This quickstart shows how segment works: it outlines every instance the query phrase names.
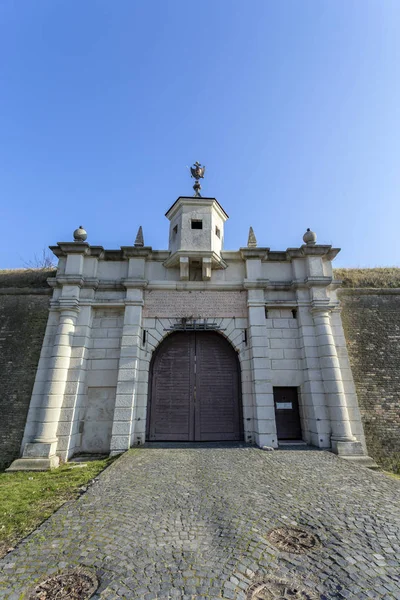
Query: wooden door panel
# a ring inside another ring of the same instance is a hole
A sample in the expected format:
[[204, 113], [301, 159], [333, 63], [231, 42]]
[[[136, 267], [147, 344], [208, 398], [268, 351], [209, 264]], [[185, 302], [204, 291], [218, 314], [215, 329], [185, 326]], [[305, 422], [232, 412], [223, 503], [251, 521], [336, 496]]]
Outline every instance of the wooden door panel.
[[150, 431], [150, 439], [156, 441], [191, 441], [193, 437], [194, 406], [193, 402], [194, 388], [194, 333], [184, 334], [178, 333], [164, 341], [154, 361], [152, 372]]
[[302, 437], [298, 398], [297, 388], [293, 387], [274, 387], [275, 419], [276, 417], [277, 437], [281, 440], [300, 440]]
[[196, 336], [196, 393], [195, 416], [195, 433], [197, 441], [242, 440], [240, 407], [238, 362], [235, 352], [228, 342], [219, 334], [210, 332], [204, 333], [199, 332]]
[[215, 332], [180, 332], [171, 334], [160, 346], [152, 362], [148, 432], [150, 441], [233, 441], [243, 439], [240, 397], [240, 373], [238, 359], [236, 353], [227, 340]]

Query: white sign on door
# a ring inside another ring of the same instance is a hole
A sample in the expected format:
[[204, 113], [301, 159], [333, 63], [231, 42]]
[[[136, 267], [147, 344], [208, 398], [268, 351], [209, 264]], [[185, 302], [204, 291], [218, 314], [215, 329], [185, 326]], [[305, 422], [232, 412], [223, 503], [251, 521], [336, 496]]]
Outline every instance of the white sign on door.
[[276, 408], [279, 409], [292, 409], [292, 402], [277, 402], [276, 404]]

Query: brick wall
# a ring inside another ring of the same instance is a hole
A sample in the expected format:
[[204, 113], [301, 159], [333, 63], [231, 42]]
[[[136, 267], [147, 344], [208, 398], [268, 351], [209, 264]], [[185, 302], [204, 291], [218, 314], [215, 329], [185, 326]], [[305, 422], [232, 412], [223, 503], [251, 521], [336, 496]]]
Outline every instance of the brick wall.
[[382, 466], [400, 471], [400, 289], [362, 289], [341, 289], [339, 295], [342, 305], [342, 320], [348, 347], [349, 356], [356, 387], [369, 452]]
[[25, 423], [48, 315], [48, 308], [51, 291], [46, 285], [45, 280], [49, 274], [28, 276], [23, 272], [0, 273], [0, 433], [0, 468], [9, 465], [19, 454]]

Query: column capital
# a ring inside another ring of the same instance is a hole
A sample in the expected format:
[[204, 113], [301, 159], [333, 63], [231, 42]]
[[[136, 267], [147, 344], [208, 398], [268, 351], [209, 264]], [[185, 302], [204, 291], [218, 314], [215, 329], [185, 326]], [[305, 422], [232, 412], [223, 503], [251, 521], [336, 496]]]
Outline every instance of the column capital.
[[58, 310], [59, 310], [61, 314], [65, 314], [69, 312], [75, 313], [74, 317], [75, 316], [79, 313], [80, 310], [79, 301], [77, 298], [60, 298], [58, 301]]
[[319, 304], [313, 303], [310, 307], [310, 311], [312, 315], [314, 315], [329, 316], [330, 312], [331, 312], [333, 307], [331, 305], [327, 304]]
[[82, 287], [84, 283], [84, 279], [83, 275], [77, 274], [79, 275], [71, 274], [63, 275], [65, 274], [57, 276], [56, 275], [55, 281], [58, 287], [59, 286], [67, 285], [70, 286], [76, 286], [80, 289]]

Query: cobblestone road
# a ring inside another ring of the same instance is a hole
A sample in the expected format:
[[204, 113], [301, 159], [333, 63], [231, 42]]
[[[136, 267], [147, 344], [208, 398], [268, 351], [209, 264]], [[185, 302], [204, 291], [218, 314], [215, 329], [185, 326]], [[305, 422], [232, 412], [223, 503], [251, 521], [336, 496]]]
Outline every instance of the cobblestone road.
[[[248, 588], [259, 578], [277, 578], [310, 589], [310, 595], [291, 595], [282, 591], [278, 598], [358, 599], [400, 599], [400, 482], [380, 474], [356, 467], [326, 452], [310, 451], [286, 451], [264, 452], [255, 448], [195, 448], [141, 448], [124, 455], [102, 474], [97, 482], [78, 500], [67, 504], [0, 562], [0, 597], [15, 600], [36, 580], [58, 570], [80, 564], [96, 570], [101, 583], [95, 598], [132, 598], [155, 599], [180, 598], [213, 599], [220, 598], [245, 600]], [[321, 546], [304, 554], [293, 554], [277, 550], [264, 536], [273, 528], [293, 524], [304, 527], [318, 536]]]

